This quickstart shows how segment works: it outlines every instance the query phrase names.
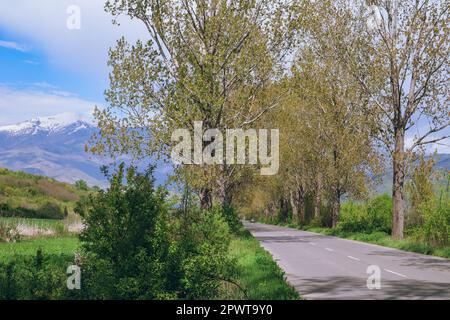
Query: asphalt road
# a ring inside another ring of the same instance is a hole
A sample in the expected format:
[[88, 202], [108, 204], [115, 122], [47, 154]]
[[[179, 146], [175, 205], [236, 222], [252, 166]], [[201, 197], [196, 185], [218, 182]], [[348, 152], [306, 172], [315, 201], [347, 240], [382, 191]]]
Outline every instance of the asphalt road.
[[[289, 283], [294, 286], [303, 298], [308, 299], [450, 299], [450, 260], [397, 250], [380, 246], [282, 227], [256, 223], [244, 222], [246, 227], [267, 251], [271, 253], [277, 263], [285, 272]], [[375, 277], [379, 269], [380, 288], [368, 288], [368, 277], [370, 287], [376, 286]]]

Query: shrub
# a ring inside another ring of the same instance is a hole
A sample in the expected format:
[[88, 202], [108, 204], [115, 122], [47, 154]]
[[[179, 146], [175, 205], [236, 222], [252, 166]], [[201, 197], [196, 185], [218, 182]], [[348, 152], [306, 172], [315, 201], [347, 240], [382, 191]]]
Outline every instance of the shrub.
[[88, 190], [88, 186], [86, 181], [82, 180], [79, 180], [75, 182], [75, 187], [79, 190], [83, 191], [87, 191]]
[[351, 232], [362, 232], [369, 233], [378, 231], [381, 232], [390, 233], [392, 228], [392, 200], [390, 196], [386, 195], [382, 195], [373, 199], [366, 204], [356, 204], [352, 202], [344, 203], [341, 210], [341, 217], [339, 227], [342, 231]]
[[66, 283], [67, 277], [65, 272], [68, 264], [70, 264], [70, 259], [66, 256], [44, 255], [39, 249], [34, 257], [26, 256], [17, 256], [7, 263], [0, 262], [0, 299], [7, 299], [12, 300], [20, 299], [33, 300], [64, 299], [71, 296], [66, 287]]
[[367, 229], [367, 214], [366, 207], [363, 205], [357, 204], [353, 202], [347, 202], [342, 205], [341, 210], [341, 214], [340, 221], [338, 227], [342, 230], [348, 232], [359, 232]]
[[236, 234], [237, 233], [241, 231], [242, 224], [236, 212], [232, 206], [216, 206], [212, 209], [217, 215], [222, 216], [224, 220], [225, 220], [229, 227], [231, 232]]
[[85, 271], [85, 285], [90, 298], [127, 299], [153, 299], [160, 294], [164, 294], [167, 286], [165, 274], [168, 260], [170, 260], [170, 243], [165, 232], [165, 227], [161, 218], [164, 213], [164, 193], [154, 189], [150, 170], [142, 175], [136, 173], [134, 168], [130, 168], [126, 174], [127, 185], [123, 185], [124, 175], [123, 163], [117, 172], [110, 180], [111, 186], [106, 192], [102, 191], [90, 198], [88, 214], [84, 217], [86, 228], [80, 237], [82, 241], [86, 256], [86, 263], [83, 267]]
[[444, 246], [449, 244], [450, 238], [450, 201], [438, 201], [437, 199], [433, 199], [433, 200], [426, 202], [421, 205], [419, 209], [424, 219], [423, 226], [418, 230], [428, 244], [433, 245]]
[[390, 234], [392, 229], [392, 199], [389, 195], [385, 194], [372, 199], [367, 206], [368, 225], [368, 229], [372, 231], [378, 231], [385, 232]]
[[9, 224], [5, 222], [0, 220], [0, 242], [15, 242], [20, 241], [21, 237], [19, 232], [14, 224]]
[[64, 219], [64, 213], [60, 206], [54, 203], [50, 202], [47, 202], [41, 206], [37, 211], [36, 218], [53, 219]]
[[205, 212], [191, 209], [186, 212], [170, 211], [165, 199], [167, 191], [161, 188], [154, 189], [151, 168], [144, 174], [137, 174], [134, 168], [128, 169], [125, 178], [123, 163], [110, 179], [111, 187], [106, 191], [100, 191], [89, 198], [84, 218], [86, 228], [80, 237], [84, 251], [82, 268], [83, 272], [83, 298], [94, 299], [160, 299], [165, 297], [198, 299], [215, 297], [222, 282], [228, 278], [232, 269], [232, 263], [227, 259], [229, 238], [229, 229], [221, 211]]

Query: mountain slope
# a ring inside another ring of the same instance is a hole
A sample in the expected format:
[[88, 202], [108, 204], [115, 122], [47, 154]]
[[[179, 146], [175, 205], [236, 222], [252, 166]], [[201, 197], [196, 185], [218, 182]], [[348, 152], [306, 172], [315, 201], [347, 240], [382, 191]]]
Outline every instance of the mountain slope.
[[63, 114], [55, 116], [39, 118], [13, 125], [0, 127], [0, 166], [13, 170], [22, 170], [26, 172], [43, 175], [65, 182], [72, 183], [80, 179], [87, 181], [90, 185], [105, 186], [106, 182], [99, 168], [104, 162], [100, 158], [85, 154], [84, 147], [86, 142], [96, 129], [91, 123], [79, 117], [69, 114]]
[[[85, 152], [85, 144], [97, 129], [91, 122], [73, 114], [61, 114], [55, 116], [38, 118], [12, 125], [0, 126], [0, 166], [8, 169], [46, 176], [63, 182], [72, 183], [80, 179], [84, 180], [91, 186], [107, 187], [108, 182], [100, 170], [100, 166], [111, 163], [109, 159], [94, 156]], [[158, 161], [154, 174], [157, 185], [163, 184], [171, 172], [170, 166]], [[139, 166], [142, 170], [149, 161], [140, 161]], [[125, 156], [120, 161], [129, 162]]]

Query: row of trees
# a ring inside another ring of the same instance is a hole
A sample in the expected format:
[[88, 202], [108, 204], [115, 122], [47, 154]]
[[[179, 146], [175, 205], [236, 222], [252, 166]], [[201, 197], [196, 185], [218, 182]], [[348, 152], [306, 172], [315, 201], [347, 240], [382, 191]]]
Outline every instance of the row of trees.
[[[106, 9], [115, 17], [124, 14], [143, 23], [148, 31], [148, 38], [131, 45], [122, 38], [110, 52], [110, 89], [105, 93], [110, 106], [96, 111], [100, 132], [91, 145], [91, 152], [115, 155], [130, 154], [138, 158], [155, 155], [168, 156], [172, 147], [171, 134], [175, 129], [184, 128], [193, 130], [194, 121], [203, 121], [203, 129], [252, 128], [280, 128], [281, 167], [278, 176], [263, 180], [255, 175], [256, 167], [227, 164], [212, 166], [198, 165], [177, 167], [177, 178], [198, 193], [201, 207], [207, 209], [215, 201], [226, 206], [248, 204], [260, 193], [266, 210], [271, 206], [285, 210], [290, 207], [299, 221], [303, 220], [306, 196], [314, 198], [314, 214], [319, 215], [321, 204], [328, 203], [332, 209], [332, 225], [339, 223], [340, 201], [344, 195], [359, 196], [364, 193], [372, 177], [379, 173], [385, 158], [390, 159], [393, 170], [393, 237], [403, 238], [405, 202], [404, 193], [406, 158], [415, 148], [444, 139], [446, 134], [438, 134], [449, 125], [448, 102], [449, 2], [428, 0], [385, 1], [303, 0], [292, 3], [280, 0], [263, 1], [197, 0], [107, 0]], [[406, 132], [417, 132], [412, 143], [405, 146]]]

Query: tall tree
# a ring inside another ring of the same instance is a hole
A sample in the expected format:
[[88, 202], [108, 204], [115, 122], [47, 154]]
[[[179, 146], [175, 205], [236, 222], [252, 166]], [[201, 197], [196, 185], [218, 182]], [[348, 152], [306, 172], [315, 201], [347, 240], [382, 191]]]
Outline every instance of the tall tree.
[[[393, 0], [389, 1], [368, 1], [370, 12], [367, 32], [362, 34], [369, 42], [371, 49], [371, 60], [356, 60], [357, 80], [373, 97], [374, 107], [380, 110], [382, 115], [379, 128], [383, 141], [392, 154], [393, 180], [393, 227], [392, 236], [399, 239], [403, 238], [405, 207], [405, 187], [406, 154], [418, 147], [437, 142], [450, 136], [442, 131], [450, 125], [448, 109], [449, 77], [449, 1], [419, 0], [408, 0], [404, 1]], [[368, 84], [371, 78], [363, 75], [369, 64], [374, 62], [378, 69], [373, 76], [383, 80], [375, 91], [368, 88], [375, 88]], [[405, 139], [407, 132], [414, 132], [413, 142], [405, 147]]]
[[[171, 145], [171, 134], [176, 129], [189, 129], [193, 131], [195, 121], [203, 121], [203, 129], [247, 128], [255, 125], [259, 118], [277, 106], [277, 99], [263, 99], [262, 96], [270, 83], [276, 78], [286, 52], [286, 38], [287, 30], [282, 22], [286, 19], [283, 1], [274, 0], [269, 2], [260, 0], [242, 1], [214, 0], [111, 0], [106, 2], [106, 9], [115, 17], [124, 14], [143, 23], [147, 29], [148, 41], [139, 41], [133, 45], [128, 44], [125, 39], [121, 39], [110, 53], [110, 87], [106, 94], [109, 105], [106, 109], [96, 111], [95, 115], [100, 127], [100, 133], [94, 141], [93, 152], [105, 152], [115, 154], [129, 153], [139, 157], [159, 152], [168, 155]], [[226, 202], [237, 168], [220, 162], [215, 166], [197, 165], [182, 169], [194, 171], [189, 177], [196, 177], [195, 186], [199, 193], [202, 207], [210, 207], [213, 191]]]
[[[347, 19], [341, 21], [341, 26], [346, 29], [347, 37], [331, 39], [329, 43], [333, 51], [339, 54], [339, 62], [348, 70], [370, 98], [366, 112], [378, 122], [377, 128], [379, 140], [386, 146], [392, 158], [393, 178], [393, 226], [392, 237], [403, 238], [405, 206], [404, 188], [405, 184], [406, 155], [416, 148], [448, 138], [449, 134], [442, 131], [450, 125], [448, 110], [449, 76], [449, 1], [421, 0], [373, 0], [363, 1], [325, 0], [320, 2], [308, 1], [311, 14], [318, 21], [325, 21], [324, 28], [334, 17], [346, 15]], [[405, 147], [405, 137], [408, 131], [414, 140]]]

